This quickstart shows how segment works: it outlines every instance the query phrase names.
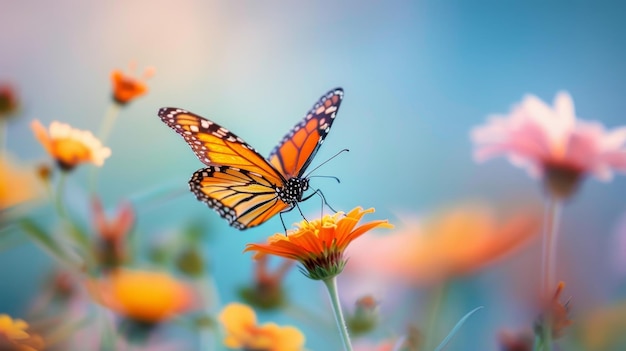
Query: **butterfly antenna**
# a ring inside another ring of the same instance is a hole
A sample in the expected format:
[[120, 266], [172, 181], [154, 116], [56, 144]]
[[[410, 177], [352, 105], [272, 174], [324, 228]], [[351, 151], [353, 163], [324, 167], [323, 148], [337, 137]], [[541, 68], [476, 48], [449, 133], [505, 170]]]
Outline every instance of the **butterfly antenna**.
[[320, 164], [310, 171], [303, 177], [305, 178], [309, 178], [309, 175], [313, 173], [316, 170], [325, 164], [339, 155], [344, 152], [349, 152], [349, 149], [343, 149], [325, 161]]
[[314, 176], [310, 176], [309, 178], [320, 177], [326, 178], [330, 178], [334, 179], [339, 183], [340, 183], [340, 179], [338, 177], [325, 175], [318, 175]]

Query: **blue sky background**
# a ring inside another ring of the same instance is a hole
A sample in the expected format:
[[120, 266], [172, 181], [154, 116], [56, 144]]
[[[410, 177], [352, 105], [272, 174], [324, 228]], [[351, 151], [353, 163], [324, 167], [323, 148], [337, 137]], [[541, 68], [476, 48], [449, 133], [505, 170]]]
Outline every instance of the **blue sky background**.
[[[191, 174], [202, 166], [180, 137], [167, 128], [155, 114], [163, 106], [183, 107], [221, 123], [266, 155], [324, 92], [341, 85], [346, 94], [334, 126], [313, 165], [320, 163], [344, 148], [351, 149], [317, 171], [341, 178], [341, 184], [319, 178], [312, 181], [336, 209], [348, 210], [358, 205], [377, 208], [377, 217], [394, 219], [398, 212], [422, 214], [468, 199], [517, 202], [542, 200], [542, 192], [536, 182], [501, 158], [478, 166], [471, 158], [470, 128], [484, 123], [489, 114], [506, 112], [528, 92], [550, 103], [559, 89], [571, 92], [579, 118], [597, 120], [610, 128], [625, 124], [626, 58], [626, 5], [620, 2], [538, 1], [327, 1], [305, 2], [275, 1], [124, 1], [94, 2], [60, 0], [53, 3], [29, 1], [4, 1], [0, 15], [0, 79], [16, 83], [23, 101], [23, 117], [9, 125], [8, 148], [24, 160], [46, 160], [43, 150], [35, 141], [28, 125], [35, 117], [46, 124], [56, 119], [84, 129], [97, 129], [109, 103], [111, 69], [125, 68], [130, 60], [156, 67], [156, 75], [149, 81], [150, 93], [123, 110], [108, 142], [113, 154], [100, 173], [101, 197], [111, 209], [122, 199], [134, 198], [139, 214], [138, 230], [141, 241], [176, 230], [193, 218], [204, 218], [215, 231], [215, 239], [206, 245], [224, 302], [234, 299], [233, 288], [247, 281], [250, 269], [249, 255], [240, 253], [246, 242], [258, 241], [282, 229], [278, 218], [244, 233], [231, 228], [189, 192], [158, 207], [143, 195], [158, 189], [184, 189]], [[565, 206], [559, 257], [576, 257], [559, 267], [574, 292], [593, 285], [589, 309], [624, 297], [624, 278], [614, 275], [612, 244], [618, 222], [625, 210], [626, 179], [618, 176], [610, 185], [587, 179], [575, 200]], [[454, 286], [459, 312], [484, 304], [486, 309], [452, 344], [450, 350], [494, 349], [493, 335], [504, 324], [519, 327], [513, 312], [498, 314], [498, 303], [488, 294], [507, 273], [495, 268]], [[0, 311], [20, 316], [50, 267], [50, 259], [34, 246], [26, 245], [0, 254]], [[293, 272], [288, 281], [297, 301], [325, 304], [322, 288]], [[89, 172], [83, 168], [69, 183], [69, 191], [79, 194]], [[314, 199], [302, 205], [304, 213], [316, 213], [319, 203]], [[309, 349], [322, 350], [326, 341], [309, 337]], [[295, 211], [286, 216], [288, 223], [300, 220]], [[76, 202], [75, 212], [84, 211]]]

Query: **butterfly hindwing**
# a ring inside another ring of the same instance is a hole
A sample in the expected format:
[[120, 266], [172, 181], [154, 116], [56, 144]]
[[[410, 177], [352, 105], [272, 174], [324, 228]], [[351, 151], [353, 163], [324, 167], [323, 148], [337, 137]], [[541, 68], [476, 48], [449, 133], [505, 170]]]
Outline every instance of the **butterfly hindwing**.
[[158, 113], [162, 121], [183, 137], [196, 155], [205, 165], [227, 165], [262, 174], [275, 185], [281, 185], [284, 180], [277, 170], [262, 157], [255, 149], [233, 133], [216, 123], [183, 109], [175, 108], [161, 108]]
[[261, 224], [280, 212], [290, 207], [279, 198], [271, 181], [260, 174], [242, 169], [223, 165], [221, 166], [210, 166], [195, 172], [189, 182], [190, 188], [199, 200], [205, 203], [228, 221], [230, 225], [241, 230]]
[[307, 114], [304, 119], [294, 126], [289, 133], [285, 135], [281, 141], [274, 149], [267, 158], [271, 165], [276, 169], [287, 179], [301, 177], [306, 169], [310, 164], [327, 135], [331, 127], [343, 98], [343, 90], [340, 88], [336, 88], [323, 95]]

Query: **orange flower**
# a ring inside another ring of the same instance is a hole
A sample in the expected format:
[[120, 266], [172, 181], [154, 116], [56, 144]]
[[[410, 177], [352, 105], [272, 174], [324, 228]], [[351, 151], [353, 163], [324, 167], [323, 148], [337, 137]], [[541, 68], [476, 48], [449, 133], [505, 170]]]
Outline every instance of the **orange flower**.
[[271, 309], [279, 307], [285, 302], [285, 296], [282, 282], [285, 276], [294, 264], [293, 260], [283, 260], [278, 268], [273, 271], [269, 271], [269, 256], [264, 254], [258, 254], [255, 261], [254, 280], [251, 285], [241, 289], [240, 294], [244, 301], [256, 307], [263, 309]]
[[544, 312], [539, 317], [535, 325], [537, 335], [543, 335], [542, 329], [546, 321], [550, 321], [551, 324], [550, 329], [552, 333], [552, 337], [556, 339], [563, 335], [566, 328], [573, 324], [573, 321], [569, 319], [569, 300], [564, 305], [560, 301], [561, 295], [566, 283], [561, 281], [557, 286], [555, 293], [551, 299], [544, 308]]
[[[120, 105], [124, 105], [138, 97], [145, 94], [149, 89], [144, 81], [151, 77], [154, 73], [154, 68], [149, 67], [144, 70], [143, 80], [126, 75], [120, 70], [113, 70], [111, 74], [111, 78], [113, 89], [113, 100]], [[131, 63], [130, 71], [134, 71], [135, 65]]]
[[42, 183], [38, 179], [34, 169], [28, 169], [17, 165], [7, 156], [0, 156], [0, 211], [2, 211], [28, 201], [33, 200], [42, 195], [43, 191]]
[[267, 244], [248, 244], [244, 251], [254, 251], [278, 256], [298, 261], [303, 265], [305, 275], [311, 279], [324, 280], [331, 278], [341, 273], [346, 263], [344, 256], [344, 251], [352, 241], [368, 231], [378, 227], [393, 228], [386, 220], [378, 220], [366, 223], [358, 227], [354, 228], [365, 213], [374, 213], [373, 207], [367, 210], [358, 207], [347, 213], [339, 212], [333, 215], [327, 215], [320, 219], [311, 221], [304, 220], [298, 224], [298, 228], [287, 232], [287, 236], [283, 233], [277, 233], [270, 237]]
[[350, 273], [354, 275], [364, 273], [370, 276], [374, 275], [386, 280], [399, 280], [416, 284], [427, 284], [452, 277], [468, 274], [477, 270], [520, 247], [538, 233], [539, 223], [538, 215], [530, 212], [521, 212], [502, 223], [497, 222], [492, 211], [483, 206], [465, 205], [445, 212], [428, 221], [423, 226], [414, 221], [407, 221], [404, 228], [391, 235], [367, 237], [355, 244], [350, 250], [351, 262]]
[[80, 163], [89, 162], [101, 167], [105, 159], [109, 157], [112, 151], [109, 148], [102, 146], [101, 142], [90, 132], [76, 129], [66, 124], [54, 121], [50, 124], [49, 131], [37, 120], [35, 120], [30, 124], [35, 136], [53, 158], [55, 158], [60, 168], [66, 171], [71, 170]]
[[97, 197], [92, 200], [93, 223], [96, 231], [99, 235], [99, 240], [98, 255], [102, 264], [114, 267], [124, 262], [126, 258], [126, 251], [125, 242], [126, 236], [132, 229], [135, 219], [135, 214], [130, 204], [124, 204], [120, 209], [116, 218], [112, 220], [108, 220], [105, 215], [101, 202]]
[[296, 351], [304, 349], [305, 337], [297, 328], [290, 326], [281, 327], [273, 323], [268, 323], [258, 326], [254, 310], [246, 305], [238, 303], [231, 303], [224, 307], [218, 318], [224, 327], [226, 335], [224, 342], [225, 346], [235, 349], [240, 349], [250, 351]]
[[193, 307], [195, 298], [194, 293], [191, 287], [175, 279], [167, 273], [123, 269], [119, 269], [99, 279], [88, 281], [88, 287], [95, 300], [105, 306], [132, 320], [149, 324], [155, 324], [166, 320]]
[[43, 339], [38, 335], [29, 333], [28, 331], [29, 325], [24, 321], [20, 319], [13, 319], [9, 316], [5, 314], [0, 314], [0, 350], [7, 351], [36, 351], [43, 350], [44, 346]]

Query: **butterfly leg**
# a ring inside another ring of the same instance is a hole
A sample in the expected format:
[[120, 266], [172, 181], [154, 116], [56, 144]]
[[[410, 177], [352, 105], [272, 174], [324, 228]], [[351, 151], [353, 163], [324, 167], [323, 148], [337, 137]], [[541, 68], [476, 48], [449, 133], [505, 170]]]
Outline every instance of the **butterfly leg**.
[[327, 202], [325, 197], [321, 190], [320, 189], [316, 189], [313, 193], [309, 195], [302, 199], [302, 201], [308, 200], [310, 198], [315, 195], [319, 195], [322, 200], [322, 216], [323, 214], [323, 206], [325, 205], [331, 210], [335, 213], [339, 212], [337, 211]]
[[297, 202], [296, 201], [295, 205], [297, 208], [303, 219], [308, 222], [308, 220], [304, 215], [302, 211]]
[[[285, 231], [285, 236], [287, 236], [287, 229], [284, 222], [282, 215], [284, 213], [290, 212], [293, 208], [293, 207], [289, 209], [281, 212], [279, 212], [279, 217], [280, 215], [281, 222]], [[298, 204], [296, 202], [295, 207], [297, 207], [299, 212], [305, 221], [309, 222], [308, 221], [301, 210]]]
[[284, 220], [282, 216], [283, 212], [279, 212], [279, 214], [281, 221], [283, 227], [285, 232], [285, 236], [287, 236], [287, 229], [285, 225]]

